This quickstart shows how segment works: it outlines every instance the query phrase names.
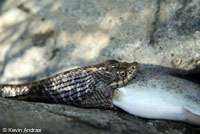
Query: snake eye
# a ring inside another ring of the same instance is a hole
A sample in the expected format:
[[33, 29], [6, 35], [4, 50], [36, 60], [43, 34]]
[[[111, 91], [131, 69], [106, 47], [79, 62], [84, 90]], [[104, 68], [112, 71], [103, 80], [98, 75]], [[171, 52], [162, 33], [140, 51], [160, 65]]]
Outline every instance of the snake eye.
[[122, 71], [118, 74], [122, 77], [125, 77], [126, 76], [126, 72], [124, 71]]

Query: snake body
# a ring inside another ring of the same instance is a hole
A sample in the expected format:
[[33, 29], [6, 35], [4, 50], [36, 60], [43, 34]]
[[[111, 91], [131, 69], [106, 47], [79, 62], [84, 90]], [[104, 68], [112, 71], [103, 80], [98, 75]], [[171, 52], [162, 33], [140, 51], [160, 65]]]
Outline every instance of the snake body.
[[45, 79], [34, 82], [16, 85], [8, 85], [4, 84], [0, 85], [0, 96], [5, 97], [24, 100], [28, 99], [32, 100], [45, 99], [48, 101], [50, 101], [83, 107], [94, 107], [111, 108], [113, 107], [112, 100], [112, 94], [114, 90], [125, 85], [130, 81], [136, 76], [137, 69], [137, 62], [128, 63], [126, 62], [121, 62], [114, 60], [108, 60], [101, 63], [94, 65], [79, 68], [67, 71]]

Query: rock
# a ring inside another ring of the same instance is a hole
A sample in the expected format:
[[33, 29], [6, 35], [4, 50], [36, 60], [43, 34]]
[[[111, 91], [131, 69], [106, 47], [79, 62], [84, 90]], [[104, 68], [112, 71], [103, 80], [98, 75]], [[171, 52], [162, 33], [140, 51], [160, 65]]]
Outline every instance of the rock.
[[58, 133], [62, 134], [69, 133], [108, 133], [117, 133], [146, 134], [158, 133], [175, 134], [183, 133], [187, 134], [191, 133], [196, 134], [200, 132], [200, 128], [179, 123], [168, 121], [145, 120], [140, 118], [135, 117], [126, 113], [122, 111], [112, 111], [97, 109], [87, 109], [70, 106], [58, 104], [52, 104], [38, 103], [19, 101], [9, 100], [11, 99], [0, 98], [0, 121], [1, 119], [0, 126], [2, 128], [7, 128], [7, 132], [13, 132], [16, 128], [20, 131], [26, 131], [33, 128], [33, 131], [40, 131], [43, 133]]
[[[59, 72], [73, 68], [98, 63], [108, 59], [114, 59], [122, 61], [137, 61], [147, 67], [154, 67], [161, 71], [168, 73], [183, 75], [187, 74], [190, 75], [196, 74], [196, 79], [199, 78], [200, 70], [200, 4], [198, 0], [189, 1], [171, 0], [166, 1], [158, 0], [145, 0], [141, 1], [133, 0], [120, 0], [116, 1], [112, 0], [105, 0], [101, 1], [95, 0], [87, 0], [83, 1], [79, 0], [61, 0], [57, 1], [51, 0], [46, 1], [24, 0], [12, 1], [14, 0], [0, 0], [0, 83], [13, 83], [28, 82], [44, 78]], [[191, 133], [189, 132], [199, 133], [199, 128], [179, 123], [167, 121], [154, 121], [144, 120], [127, 114], [121, 111], [116, 111], [106, 112], [105, 110], [91, 109], [84, 109], [62, 105], [25, 102], [22, 102], [0, 98], [0, 119], [5, 122], [0, 122], [2, 127], [25, 128], [41, 128], [43, 132], [57, 132], [63, 133], [67, 132], [80, 133], [87, 133], [86, 129], [92, 130], [89, 132], [108, 133], [119, 132], [132, 133]]]
[[187, 2], [175, 0], [171, 1], [150, 0], [140, 1], [111, 1], [103, 1], [91, 0], [83, 1], [63, 0], [56, 2], [52, 0], [39, 2], [32, 0], [21, 0], [17, 1], [7, 0], [1, 1], [0, 31], [1, 35], [0, 40], [0, 82], [6, 83], [11, 82], [24, 82], [39, 79], [67, 69], [85, 65], [98, 63], [108, 59], [114, 59], [124, 61], [137, 61], [146, 64], [160, 65], [165, 67], [182, 70], [177, 72], [183, 74], [200, 73], [200, 29], [199, 25], [200, 19], [199, 0], [187, 1]]

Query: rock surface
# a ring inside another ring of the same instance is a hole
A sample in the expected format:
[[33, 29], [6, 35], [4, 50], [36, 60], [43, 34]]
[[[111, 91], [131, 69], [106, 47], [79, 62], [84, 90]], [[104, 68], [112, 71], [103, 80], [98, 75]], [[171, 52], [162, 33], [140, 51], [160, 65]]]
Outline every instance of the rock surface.
[[[34, 81], [68, 69], [98, 63], [108, 59], [114, 59], [124, 61], [137, 61], [141, 63], [148, 64], [152, 67], [159, 68], [159, 71], [166, 71], [166, 73], [179, 73], [180, 75], [187, 74], [191, 75], [196, 74], [198, 79], [200, 72], [200, 5], [199, 0], [164, 0], [145, 0], [141, 1], [135, 0], [83, 0], [61, 0], [57, 1], [51, 0], [46, 1], [34, 0], [20, 0], [16, 1], [10, 0], [0, 0], [0, 83], [14, 83]], [[41, 128], [43, 132], [56, 132], [64, 133], [68, 132], [77, 133], [89, 133], [86, 131], [102, 133], [122, 132], [127, 133], [168, 133], [172, 134], [185, 133], [200, 133], [199, 128], [169, 121], [150, 121], [141, 119], [127, 114], [121, 111], [116, 111], [106, 112], [105, 110], [91, 109], [83, 109], [67, 106], [55, 104], [48, 104], [28, 102], [22, 102], [0, 98], [0, 127], [25, 128]]]
[[126, 113], [122, 111], [112, 111], [96, 109], [86, 109], [69, 106], [56, 104], [50, 104], [27, 102], [10, 100], [8, 99], [0, 98], [0, 121], [1, 119], [0, 126], [2, 128], [7, 128], [7, 131], [13, 131], [18, 128], [24, 130], [24, 128], [30, 129], [34, 128], [35, 129], [41, 130], [42, 133], [58, 133], [62, 134], [71, 133], [81, 133], [85, 134], [92, 133], [108, 134], [112, 133], [143, 134], [150, 134], [154, 133], [159, 134], [159, 133], [174, 134], [182, 134], [180, 133], [189, 134], [197, 134], [200, 132], [200, 128], [197, 128], [193, 126], [186, 125], [182, 123], [178, 123], [169, 121], [158, 121], [154, 120], [150, 121], [135, 117]]
[[41, 78], [67, 69], [90, 64], [94, 64], [109, 59], [114, 59], [124, 61], [137, 61], [141, 63], [160, 65], [166, 67], [184, 70], [189, 70], [189, 73], [200, 73], [200, 12], [199, 7], [200, 5], [198, 0], [188, 1], [170, 0], [166, 1], [156, 0], [146, 0], [142, 1], [132, 0], [118, 0], [120, 1], [106, 0], [101, 1], [95, 0], [88, 0], [84, 1], [78, 0], [61, 0], [56, 2], [52, 0], [47, 1], [31, 0], [20, 0], [16, 1], [8, 0], [2, 0], [0, 8], [1, 13], [0, 20], [0, 82], [11, 82], [28, 81]]

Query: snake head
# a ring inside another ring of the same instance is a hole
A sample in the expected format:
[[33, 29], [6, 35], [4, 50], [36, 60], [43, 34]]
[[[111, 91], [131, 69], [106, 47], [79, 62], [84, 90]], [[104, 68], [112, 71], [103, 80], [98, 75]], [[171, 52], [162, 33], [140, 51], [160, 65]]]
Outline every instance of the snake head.
[[110, 61], [113, 62], [112, 66], [110, 67], [108, 71], [114, 75], [115, 76], [111, 84], [110, 84], [113, 89], [114, 89], [124, 86], [135, 77], [136, 77], [136, 74], [138, 70], [138, 63], [136, 62], [126, 63], [128, 62], [118, 62], [118, 63], [115, 61], [116, 62]]
[[[84, 103], [90, 106], [99, 107], [99, 105], [102, 107], [114, 107], [112, 103], [112, 99], [113, 93], [115, 89], [121, 87], [125, 85], [135, 77], [138, 69], [138, 63], [136, 62], [126, 63], [128, 62], [121, 62], [114, 60], [108, 60], [101, 63], [90, 67], [89, 71], [91, 71], [93, 80], [95, 81], [93, 86], [93, 90], [90, 90], [90, 93], [92, 97], [87, 97], [87, 98]], [[93, 104], [88, 104], [91, 102]], [[92, 101], [90, 100], [93, 99]]]
[[[105, 85], [102, 87], [100, 87], [106, 95], [112, 98], [113, 91], [117, 88], [119, 88], [126, 85], [129, 82], [135, 77], [138, 70], [138, 63], [136, 62], [126, 63], [128, 62], [121, 62], [114, 60], [109, 60], [99, 64], [104, 66], [106, 71], [104, 72], [106, 73], [102, 73], [101, 80], [99, 81], [100, 85]], [[105, 84], [102, 84], [103, 83]]]

